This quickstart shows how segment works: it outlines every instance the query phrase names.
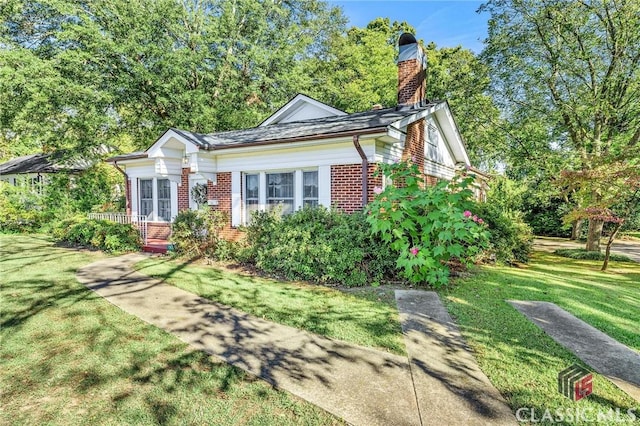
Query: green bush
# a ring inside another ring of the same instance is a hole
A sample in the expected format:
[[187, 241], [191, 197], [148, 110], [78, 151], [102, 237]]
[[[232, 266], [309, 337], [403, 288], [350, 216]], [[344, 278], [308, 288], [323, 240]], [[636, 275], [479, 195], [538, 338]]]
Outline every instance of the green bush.
[[76, 246], [90, 247], [112, 253], [118, 253], [132, 251], [138, 251], [142, 246], [138, 230], [133, 226], [129, 224], [121, 224], [104, 220], [94, 220], [79, 216], [75, 216], [70, 218], [59, 221], [52, 228], [51, 233], [56, 241]]
[[448, 283], [450, 261], [454, 260], [468, 267], [488, 244], [488, 233], [482, 217], [470, 210], [473, 193], [469, 187], [473, 179], [469, 177], [439, 182], [434, 186], [425, 186], [417, 166], [409, 161], [393, 164], [380, 164], [381, 172], [393, 183], [384, 188], [373, 188], [378, 195], [368, 207], [369, 215], [367, 219], [375, 233], [388, 243], [396, 258], [396, 265], [411, 282], [439, 287]]
[[477, 203], [475, 210], [479, 216], [483, 217], [484, 221], [488, 224], [488, 228], [490, 233], [490, 245], [487, 251], [494, 256], [496, 261], [507, 264], [512, 264], [516, 262], [527, 263], [532, 249], [533, 238], [533, 234], [530, 226], [524, 221], [522, 213], [514, 210], [502, 209], [489, 201], [485, 203]]
[[23, 232], [34, 232], [40, 228], [47, 218], [47, 213], [43, 208], [42, 197], [38, 194], [25, 187], [16, 187], [6, 182], [0, 181], [0, 232], [8, 233]]
[[[579, 260], [589, 260], [604, 261], [605, 255], [604, 253], [595, 251], [587, 251], [584, 249], [559, 249], [554, 251], [554, 254], [564, 257]], [[622, 255], [614, 254], [610, 254], [610, 260], [614, 261], [625, 262], [633, 262], [629, 257]]]
[[246, 227], [246, 246], [240, 255], [241, 260], [252, 262], [263, 271], [292, 279], [341, 284], [349, 286], [360, 286], [389, 278], [389, 272], [393, 270], [394, 258], [389, 256], [390, 251], [381, 241], [373, 236], [362, 213], [347, 214], [321, 207], [316, 208], [306, 208], [280, 218], [271, 213], [263, 212], [254, 212], [250, 225]]
[[221, 231], [227, 222], [227, 216], [222, 212], [210, 210], [207, 206], [196, 211], [188, 210], [179, 212], [172, 225], [171, 241], [174, 245], [175, 251], [177, 255], [184, 256], [192, 258], [197, 257], [203, 257], [212, 260], [229, 260], [234, 257], [235, 249], [235, 243], [224, 240], [221, 236]]

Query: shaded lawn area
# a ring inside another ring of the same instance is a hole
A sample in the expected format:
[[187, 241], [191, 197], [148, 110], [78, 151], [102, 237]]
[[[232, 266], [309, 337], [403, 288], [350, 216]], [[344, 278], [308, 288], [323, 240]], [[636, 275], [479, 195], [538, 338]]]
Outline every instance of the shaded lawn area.
[[360, 345], [377, 348], [401, 355], [406, 354], [394, 298], [379, 296], [372, 292], [349, 294], [327, 287], [303, 283], [278, 281], [197, 264], [187, 264], [165, 258], [154, 257], [139, 263], [134, 267], [140, 272], [163, 280], [177, 287], [261, 318]]
[[529, 264], [519, 268], [499, 267], [483, 267], [479, 274], [457, 282], [455, 286], [440, 292], [440, 296], [458, 323], [465, 338], [476, 354], [479, 364], [495, 386], [507, 397], [513, 410], [523, 407], [535, 408], [539, 420], [547, 407], [552, 413], [557, 409], [585, 409], [595, 417], [598, 410], [606, 412], [619, 406], [624, 414], [628, 408], [637, 408], [635, 415], [640, 418], [640, 405], [602, 376], [594, 374], [593, 395], [575, 403], [557, 392], [557, 373], [575, 363], [585, 366], [576, 357], [554, 341], [505, 301], [510, 299], [545, 301], [552, 302], [629, 347], [640, 351], [640, 264], [612, 262], [609, 272], [600, 272], [601, 262], [567, 259], [548, 253], [536, 252]]
[[220, 425], [253, 424], [308, 424], [312, 425], [339, 424], [338, 420], [322, 410], [287, 393], [276, 390], [267, 384], [198, 351], [192, 350], [178, 339], [123, 312], [79, 284], [74, 277], [77, 268], [100, 258], [103, 254], [55, 248], [46, 236], [0, 235], [0, 274], [1, 278], [0, 345], [0, 424], [213, 424]]

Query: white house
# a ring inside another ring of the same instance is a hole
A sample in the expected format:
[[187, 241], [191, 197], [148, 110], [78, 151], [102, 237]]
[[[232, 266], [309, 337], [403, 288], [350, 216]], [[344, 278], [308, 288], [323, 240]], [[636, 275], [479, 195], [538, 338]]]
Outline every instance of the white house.
[[429, 101], [425, 100], [425, 56], [413, 35], [403, 33], [399, 42], [398, 77], [398, 106], [349, 114], [301, 94], [296, 96], [257, 127], [209, 134], [199, 134], [172, 128], [168, 130], [148, 149], [108, 159], [126, 175], [127, 183], [128, 215], [148, 217], [150, 237], [165, 239], [169, 237], [171, 222], [179, 211], [196, 207], [190, 189], [198, 183], [206, 183], [208, 190], [208, 203], [211, 208], [228, 213], [227, 237], [234, 238], [238, 235], [237, 227], [247, 222], [252, 211], [275, 209], [287, 213], [307, 205], [333, 207], [349, 212], [361, 209], [373, 196], [373, 187], [382, 185], [381, 178], [372, 176], [377, 164], [413, 157], [430, 185], [439, 179], [452, 179], [457, 168], [470, 166], [464, 144], [446, 101]]

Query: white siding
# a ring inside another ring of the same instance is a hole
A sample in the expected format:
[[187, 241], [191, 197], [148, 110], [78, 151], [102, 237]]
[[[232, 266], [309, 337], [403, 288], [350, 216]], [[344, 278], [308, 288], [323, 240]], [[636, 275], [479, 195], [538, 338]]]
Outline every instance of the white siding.
[[[290, 148], [267, 149], [239, 154], [220, 154], [217, 160], [218, 172], [239, 171], [245, 172], [271, 170], [281, 170], [286, 169], [291, 170], [316, 167], [324, 165], [351, 164], [358, 164], [362, 161], [351, 140], [344, 142], [317, 146], [309, 146]], [[361, 140], [361, 145], [366, 155], [372, 162], [375, 158], [375, 147], [373, 138], [365, 141]]]
[[330, 208], [331, 206], [331, 166], [327, 165], [318, 167], [318, 204]]
[[232, 172], [231, 177], [231, 190], [232, 216], [231, 218], [232, 226], [236, 227], [240, 225], [242, 220], [242, 208], [241, 185], [241, 176], [240, 172]]

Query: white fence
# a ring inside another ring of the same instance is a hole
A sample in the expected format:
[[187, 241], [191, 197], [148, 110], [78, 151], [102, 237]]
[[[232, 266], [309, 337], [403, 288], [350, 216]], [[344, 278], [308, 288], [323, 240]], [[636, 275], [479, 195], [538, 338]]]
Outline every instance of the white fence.
[[140, 234], [141, 238], [145, 245], [147, 244], [148, 218], [147, 216], [139, 215], [129, 215], [119, 212], [106, 212], [104, 213], [89, 213], [87, 218], [97, 220], [106, 220], [123, 224], [132, 224], [137, 228]]

